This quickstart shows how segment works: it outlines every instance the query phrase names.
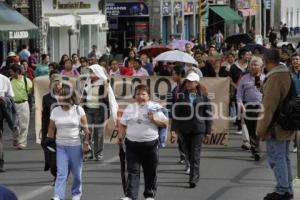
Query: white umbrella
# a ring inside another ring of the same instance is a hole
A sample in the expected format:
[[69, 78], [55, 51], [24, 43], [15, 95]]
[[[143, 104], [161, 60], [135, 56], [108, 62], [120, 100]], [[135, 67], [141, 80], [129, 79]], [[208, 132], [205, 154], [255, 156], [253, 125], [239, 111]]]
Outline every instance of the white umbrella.
[[284, 44], [285, 45], [291, 44], [294, 48], [294, 44], [290, 42], [278, 42], [277, 45], [277, 47], [281, 48]]
[[160, 61], [173, 62], [177, 62], [188, 63], [197, 65], [198, 64], [196, 60], [190, 55], [181, 51], [175, 50], [171, 51], [168, 51], [161, 54], [157, 56], [154, 60], [156, 62]]

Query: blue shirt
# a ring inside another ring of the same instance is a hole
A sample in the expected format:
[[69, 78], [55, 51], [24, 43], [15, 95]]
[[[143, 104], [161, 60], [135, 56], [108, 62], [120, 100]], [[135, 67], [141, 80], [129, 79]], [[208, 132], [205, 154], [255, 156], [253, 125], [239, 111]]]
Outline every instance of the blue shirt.
[[293, 72], [292, 74], [292, 78], [294, 82], [296, 89], [298, 95], [300, 95], [300, 71], [296, 72]]
[[[255, 86], [255, 78], [249, 73], [248, 73], [243, 76], [242, 77], [239, 82], [238, 85], [236, 99], [237, 97], [237, 102], [240, 103], [246, 102], [249, 103], [260, 103], [262, 100], [262, 94], [260, 90]], [[262, 81], [264, 77], [261, 74], [260, 80]]]

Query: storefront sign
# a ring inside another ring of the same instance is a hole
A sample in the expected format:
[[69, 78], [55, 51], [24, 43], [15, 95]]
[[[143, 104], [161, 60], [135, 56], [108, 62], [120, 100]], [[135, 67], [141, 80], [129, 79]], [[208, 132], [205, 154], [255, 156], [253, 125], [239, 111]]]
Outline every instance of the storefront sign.
[[89, 3], [85, 3], [81, 1], [75, 2], [61, 3], [61, 2], [57, 0], [53, 0], [53, 9], [89, 9], [91, 8], [91, 4]]
[[29, 32], [27, 31], [10, 31], [9, 34], [9, 39], [24, 39], [29, 38]]
[[145, 3], [140, 2], [142, 3], [107, 3], [106, 6], [106, 12], [108, 17], [113, 16], [149, 16], [148, 7]]
[[86, 13], [84, 14], [100, 12], [98, 10], [102, 10], [103, 0], [42, 0], [42, 12], [43, 16], [46, 15], [60, 14], [65, 15], [68, 13]]
[[265, 0], [265, 8], [268, 10], [272, 9], [271, 8], [271, 0]]

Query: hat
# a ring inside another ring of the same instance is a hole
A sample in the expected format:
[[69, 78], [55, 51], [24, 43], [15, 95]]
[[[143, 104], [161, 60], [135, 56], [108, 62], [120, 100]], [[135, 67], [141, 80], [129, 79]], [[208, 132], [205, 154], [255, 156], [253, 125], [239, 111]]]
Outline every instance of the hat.
[[17, 56], [15, 52], [9, 52], [7, 57], [13, 57]]
[[200, 78], [198, 74], [194, 72], [190, 72], [192, 73], [189, 73], [185, 79], [190, 81], [194, 81], [199, 82], [200, 80]]

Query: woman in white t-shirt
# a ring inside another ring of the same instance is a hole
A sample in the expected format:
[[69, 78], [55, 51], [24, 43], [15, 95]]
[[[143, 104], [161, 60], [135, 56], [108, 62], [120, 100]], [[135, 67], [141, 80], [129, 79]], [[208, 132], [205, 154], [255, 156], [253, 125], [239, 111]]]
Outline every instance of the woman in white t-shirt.
[[[54, 195], [52, 200], [63, 200], [65, 197], [65, 189], [69, 168], [73, 176], [72, 195], [72, 200], [80, 200], [82, 192], [82, 178], [81, 176], [82, 172], [83, 152], [89, 151], [89, 131], [87, 127], [87, 121], [85, 113], [82, 107], [77, 105], [78, 101], [75, 92], [70, 85], [66, 84], [62, 88], [62, 94], [58, 97], [58, 102], [60, 106], [54, 108], [51, 112], [50, 121], [48, 131], [48, 136], [49, 140], [53, 139], [55, 130], [56, 128], [56, 145], [57, 173], [57, 177], [55, 182]], [[81, 144], [80, 131], [81, 126], [83, 128], [84, 134], [84, 140], [83, 145]]]
[[140, 167], [142, 166], [144, 173], [145, 187], [144, 196], [146, 200], [154, 200], [157, 186], [156, 184], [158, 160], [158, 127], [166, 127], [168, 123], [168, 118], [163, 114], [161, 105], [150, 100], [150, 93], [149, 88], [145, 85], [138, 85], [135, 89], [134, 97], [137, 103], [129, 104], [124, 111], [120, 123], [120, 132], [117, 143], [122, 144], [126, 136], [126, 156], [128, 176], [126, 197], [122, 198], [124, 200], [138, 200], [138, 195], [139, 187]]

